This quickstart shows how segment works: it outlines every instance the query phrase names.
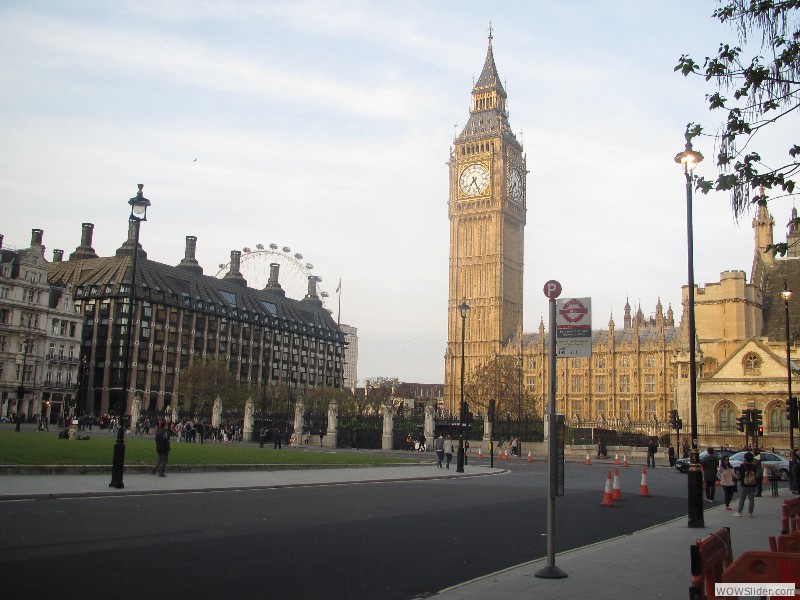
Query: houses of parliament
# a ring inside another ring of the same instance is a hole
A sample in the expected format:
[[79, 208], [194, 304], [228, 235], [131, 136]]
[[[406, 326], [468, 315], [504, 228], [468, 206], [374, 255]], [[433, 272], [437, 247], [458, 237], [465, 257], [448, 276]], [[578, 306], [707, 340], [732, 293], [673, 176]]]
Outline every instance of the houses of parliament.
[[[523, 312], [524, 241], [527, 209], [525, 152], [510, 127], [506, 93], [495, 65], [491, 32], [485, 62], [471, 93], [469, 117], [450, 149], [448, 214], [450, 222], [448, 318], [448, 336], [445, 357], [445, 409], [458, 413], [462, 360], [466, 377], [498, 356], [513, 356], [519, 372], [527, 417], [542, 418], [548, 390], [548, 334], [542, 321], [533, 333], [522, 332]], [[695, 287], [697, 383], [697, 407], [700, 443], [742, 443], [736, 435], [736, 420], [743, 409], [756, 408], [763, 411], [765, 446], [788, 447], [786, 309], [780, 292], [786, 288], [800, 293], [800, 232], [792, 228], [787, 235], [790, 249], [786, 257], [777, 258], [765, 248], [773, 243], [774, 219], [765, 204], [760, 204], [753, 219], [753, 261], [750, 275], [740, 270], [723, 271], [718, 281]], [[688, 433], [690, 406], [688, 318], [686, 312], [689, 287], [684, 285], [678, 323], [672, 307], [663, 307], [660, 300], [648, 315], [626, 301], [621, 324], [609, 318], [607, 328], [593, 331], [591, 358], [562, 358], [557, 361], [556, 408], [571, 424], [602, 427], [637, 427], [652, 433], [667, 431], [670, 411], [677, 409]], [[789, 331], [800, 330], [800, 307], [789, 302]], [[517, 418], [517, 398], [505, 405], [513, 418]], [[486, 408], [472, 404], [469, 409], [482, 413]], [[796, 344], [791, 345], [791, 356], [799, 350]], [[462, 316], [463, 304], [470, 309]], [[792, 360], [792, 374], [798, 369]]]

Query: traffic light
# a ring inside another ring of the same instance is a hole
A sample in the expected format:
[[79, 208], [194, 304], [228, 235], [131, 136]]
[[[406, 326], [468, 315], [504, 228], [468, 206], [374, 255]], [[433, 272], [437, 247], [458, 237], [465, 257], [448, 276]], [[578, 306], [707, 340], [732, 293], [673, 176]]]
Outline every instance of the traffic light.
[[495, 416], [496, 404], [496, 400], [494, 399], [490, 399], [489, 401], [488, 414], [489, 421], [494, 424]]
[[763, 411], [759, 409], [753, 409], [753, 414], [754, 418], [753, 420], [755, 427], [762, 429], [763, 420], [762, 419]]
[[797, 397], [791, 397], [787, 402], [787, 406], [786, 410], [787, 414], [787, 419], [790, 428], [798, 427], [798, 401]]
[[737, 418], [737, 429], [741, 432], [745, 432], [743, 431], [749, 430], [749, 410], [743, 411], [741, 416]]
[[669, 418], [670, 428], [673, 429], [677, 428], [678, 412], [676, 409], [672, 409], [669, 414]]
[[764, 432], [764, 430], [763, 426], [759, 426], [757, 431], [758, 435], [759, 436], [763, 436]]
[[682, 419], [678, 418], [677, 421], [676, 426], [676, 430], [680, 431], [683, 428]]

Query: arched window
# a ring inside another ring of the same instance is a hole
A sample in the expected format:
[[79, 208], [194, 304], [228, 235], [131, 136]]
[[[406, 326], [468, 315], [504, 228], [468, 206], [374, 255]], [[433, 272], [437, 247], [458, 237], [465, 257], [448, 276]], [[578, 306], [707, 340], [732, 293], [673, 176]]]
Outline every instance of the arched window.
[[720, 407], [717, 414], [718, 420], [718, 429], [722, 432], [730, 432], [735, 430], [737, 421], [736, 420], [736, 413], [733, 405], [725, 401]]
[[769, 425], [769, 432], [774, 433], [784, 433], [788, 432], [788, 422], [786, 416], [786, 408], [785, 403], [771, 405], [767, 410], [766, 420]]
[[746, 376], [757, 376], [761, 374], [761, 367], [762, 361], [760, 356], [756, 353], [750, 351], [744, 358], [742, 362], [744, 374]]

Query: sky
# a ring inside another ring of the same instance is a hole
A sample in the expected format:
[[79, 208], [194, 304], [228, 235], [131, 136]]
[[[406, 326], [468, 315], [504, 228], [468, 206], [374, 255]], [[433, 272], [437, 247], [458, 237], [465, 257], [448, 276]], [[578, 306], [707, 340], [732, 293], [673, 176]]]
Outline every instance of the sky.
[[[37, 2], [7, 0], [0, 5], [0, 227], [5, 246], [28, 248], [31, 228], [43, 229], [48, 259], [58, 247], [68, 255], [79, 245], [82, 222], [95, 224], [93, 246], [100, 256], [113, 254], [127, 236], [128, 202], [141, 182], [151, 204], [140, 238], [150, 260], [177, 265], [184, 256], [185, 236], [197, 236], [197, 258], [205, 273], [215, 275], [233, 251], [274, 243], [312, 263], [334, 316], [359, 329], [358, 379], [382, 376], [408, 382], [443, 383], [447, 328], [448, 250], [448, 159], [455, 135], [467, 121], [471, 88], [485, 61], [490, 21], [494, 58], [508, 95], [511, 126], [524, 147], [528, 167], [523, 329], [534, 332], [548, 313], [543, 283], [554, 278], [563, 285], [562, 297], [591, 297], [593, 328], [606, 328], [611, 317], [620, 328], [626, 299], [649, 317], [659, 300], [680, 318], [681, 288], [687, 281], [685, 178], [673, 159], [683, 149], [685, 124], [697, 121], [713, 132], [721, 117], [707, 111], [704, 96], [713, 90], [700, 78], [686, 79], [672, 70], [684, 52], [700, 62], [736, 34], [710, 17], [716, 4], [710, 0], [574, 2], [429, 0], [359, 1], [89, 1]], [[754, 250], [750, 215], [734, 221], [726, 195], [694, 196], [694, 276], [698, 285], [718, 281], [722, 270], [750, 271]], [[713, 179], [714, 140], [709, 135], [694, 142], [707, 159], [696, 172]], [[792, 206], [777, 202], [772, 205], [777, 241], [782, 241]], [[263, 254], [243, 262], [242, 272], [252, 280], [271, 258]], [[301, 277], [286, 265], [280, 278]]]

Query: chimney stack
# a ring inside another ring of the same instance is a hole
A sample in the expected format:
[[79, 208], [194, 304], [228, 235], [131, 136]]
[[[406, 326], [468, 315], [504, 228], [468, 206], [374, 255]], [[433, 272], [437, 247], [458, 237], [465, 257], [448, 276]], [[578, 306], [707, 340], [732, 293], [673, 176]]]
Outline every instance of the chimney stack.
[[322, 302], [317, 294], [317, 285], [318, 277], [314, 275], [308, 275], [308, 289], [307, 294], [302, 301], [306, 303], [312, 303], [317, 305], [322, 306]]
[[285, 297], [285, 292], [282, 288], [279, 282], [279, 271], [280, 267], [279, 263], [270, 263], [270, 275], [267, 284], [264, 289], [265, 291], [269, 291]]
[[230, 271], [224, 276], [223, 280], [231, 281], [243, 287], [246, 287], [247, 282], [240, 272], [240, 264], [241, 252], [237, 250], [231, 250]]
[[[139, 221], [129, 219], [128, 235], [126, 240], [121, 247], [117, 249], [116, 254], [117, 257], [128, 255], [133, 255], [133, 249], [136, 237], [136, 230], [140, 225]], [[147, 253], [142, 248], [141, 242], [139, 243], [137, 248], [138, 252], [138, 259], [147, 259]]]
[[195, 257], [196, 245], [197, 238], [194, 236], [186, 236], [185, 249], [185, 256], [178, 265], [178, 267], [188, 270], [196, 274], [200, 275], [203, 273], [203, 269], [199, 264]]
[[61, 262], [63, 261], [63, 257], [64, 251], [60, 249], [54, 249], [53, 254], [53, 261], [54, 263]]
[[92, 246], [93, 228], [95, 226], [91, 223], [82, 223], [81, 244], [69, 257], [69, 260], [74, 260], [99, 258]]

